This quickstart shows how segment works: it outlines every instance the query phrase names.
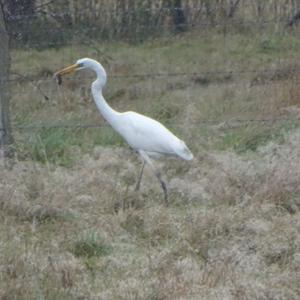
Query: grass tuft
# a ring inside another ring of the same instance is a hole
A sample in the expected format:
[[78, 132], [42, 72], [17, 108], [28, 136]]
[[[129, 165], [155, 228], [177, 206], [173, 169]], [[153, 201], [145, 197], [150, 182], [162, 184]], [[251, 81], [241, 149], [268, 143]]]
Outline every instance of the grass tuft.
[[110, 145], [118, 146], [123, 144], [123, 139], [108, 126], [105, 126], [97, 128], [58, 128], [42, 128], [33, 133], [28, 134], [28, 139], [15, 143], [15, 149], [20, 158], [30, 158], [31, 160], [40, 162], [44, 164], [47, 163], [65, 167], [70, 167], [77, 158], [72, 151], [72, 146], [79, 146], [82, 152], [90, 152], [96, 145], [107, 146], [112, 146]]
[[218, 147], [220, 150], [233, 149], [237, 154], [242, 154], [248, 151], [253, 151], [251, 152], [257, 151], [258, 147], [266, 145], [268, 142], [272, 141], [279, 142], [283, 142], [284, 138], [284, 133], [273, 128], [254, 125], [250, 125], [245, 127], [244, 126], [239, 128], [227, 131], [222, 138], [222, 140], [218, 143]]
[[88, 258], [109, 255], [112, 251], [112, 247], [97, 233], [92, 231], [84, 234], [76, 241], [75, 242], [71, 249], [71, 251], [75, 256], [80, 257], [84, 257]]

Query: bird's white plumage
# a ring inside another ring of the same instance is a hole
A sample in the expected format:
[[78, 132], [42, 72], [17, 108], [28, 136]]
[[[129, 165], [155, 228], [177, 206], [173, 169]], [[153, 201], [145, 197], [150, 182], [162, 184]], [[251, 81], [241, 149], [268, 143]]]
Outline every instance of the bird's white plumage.
[[193, 157], [191, 153], [183, 141], [179, 139], [160, 123], [155, 120], [137, 113], [129, 111], [131, 112], [120, 113], [119, 120], [113, 127], [126, 141], [130, 146], [136, 150], [142, 150], [146, 152], [150, 155], [157, 154], [163, 154], [176, 155], [186, 160], [191, 160]]
[[[75, 70], [83, 69], [87, 68], [93, 70], [96, 74], [97, 78], [92, 84], [92, 92], [95, 103], [99, 111], [111, 126], [125, 139], [127, 143], [141, 155], [144, 161], [150, 165], [161, 184], [165, 194], [165, 199], [167, 203], [167, 190], [166, 185], [162, 179], [159, 171], [155, 169], [149, 157], [156, 154], [161, 155], [175, 155], [185, 160], [189, 160], [193, 159], [193, 155], [184, 142], [178, 138], [158, 121], [135, 112], [130, 111], [122, 113], [116, 111], [108, 105], [102, 94], [102, 90], [106, 83], [107, 77], [105, 70], [99, 62], [89, 58], [84, 58], [79, 60], [75, 64], [56, 73], [57, 76], [67, 74]], [[143, 167], [137, 186], [139, 187], [143, 169]]]
[[185, 160], [191, 160], [193, 155], [183, 141], [178, 138], [164, 126], [156, 120], [131, 111], [122, 113], [117, 112], [110, 107], [105, 100], [102, 94], [102, 90], [106, 82], [106, 73], [101, 64], [94, 60], [88, 58], [77, 60], [77, 64], [83, 67], [89, 68], [95, 71], [97, 78], [92, 85], [92, 93], [96, 104], [99, 110], [108, 122], [126, 141], [134, 150], [142, 150], [151, 155], [151, 154], [155, 153], [159, 154], [176, 155]]

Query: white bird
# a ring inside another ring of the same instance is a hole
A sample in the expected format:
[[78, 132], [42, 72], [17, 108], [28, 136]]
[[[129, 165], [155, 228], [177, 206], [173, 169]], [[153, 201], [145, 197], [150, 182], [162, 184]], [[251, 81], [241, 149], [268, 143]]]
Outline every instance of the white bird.
[[143, 162], [140, 174], [138, 178], [135, 190], [139, 190], [145, 164], [149, 165], [160, 183], [164, 193], [164, 198], [167, 205], [168, 203], [168, 196], [166, 184], [162, 178], [161, 173], [155, 168], [150, 156], [165, 155], [173, 155], [185, 160], [193, 160], [193, 155], [184, 142], [177, 137], [159, 122], [153, 119], [135, 112], [131, 111], [121, 113], [116, 111], [108, 105], [102, 94], [102, 91], [106, 83], [107, 79], [106, 71], [100, 63], [90, 58], [81, 58], [74, 64], [55, 73], [55, 77], [61, 82], [61, 76], [83, 69], [90, 69], [94, 71], [97, 77], [91, 86], [92, 93], [96, 106], [102, 115], [115, 131], [119, 133], [134, 150], [139, 153]]

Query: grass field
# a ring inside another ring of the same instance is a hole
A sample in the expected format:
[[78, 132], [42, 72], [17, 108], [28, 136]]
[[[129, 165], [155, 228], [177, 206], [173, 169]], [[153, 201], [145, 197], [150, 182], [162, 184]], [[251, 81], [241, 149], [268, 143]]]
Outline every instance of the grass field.
[[[12, 77], [19, 80], [12, 84], [11, 108], [15, 142], [15, 157], [0, 174], [0, 299], [300, 299], [300, 198], [299, 194], [300, 166], [300, 109], [299, 72], [300, 44], [298, 36], [291, 33], [233, 33], [225, 35], [217, 30], [200, 32], [191, 32], [171, 38], [163, 38], [136, 45], [121, 43], [100, 44], [96, 42], [89, 46], [70, 46], [56, 50], [12, 50]], [[99, 60], [107, 70], [109, 78], [104, 94], [110, 104], [119, 111], [134, 110], [155, 118], [164, 123], [188, 144], [196, 158], [191, 162], [161, 159], [157, 162], [169, 184], [170, 206], [165, 208], [161, 190], [150, 170], [146, 170], [140, 194], [133, 191], [140, 164], [137, 158], [122, 141], [104, 122], [97, 111], [88, 91], [93, 74], [80, 73], [66, 79], [59, 87], [51, 77], [54, 71], [86, 56]], [[103, 127], [73, 128], [74, 124], [99, 124]], [[39, 125], [29, 129], [17, 127], [25, 125]], [[152, 74], [152, 76], [130, 76], [134, 74]], [[168, 73], [173, 76], [153, 76]], [[66, 127], [46, 127], [53, 124]], [[41, 91], [50, 99], [45, 99]]]

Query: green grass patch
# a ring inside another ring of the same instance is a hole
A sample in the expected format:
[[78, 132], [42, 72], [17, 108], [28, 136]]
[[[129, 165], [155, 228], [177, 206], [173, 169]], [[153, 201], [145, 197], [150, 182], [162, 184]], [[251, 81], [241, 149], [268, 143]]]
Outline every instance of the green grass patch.
[[292, 120], [279, 121], [275, 124], [261, 123], [253, 124], [246, 126], [231, 129], [224, 133], [221, 139], [216, 144], [216, 149], [221, 150], [233, 149], [236, 153], [241, 154], [250, 151], [255, 152], [259, 146], [263, 146], [272, 141], [279, 143], [283, 143], [287, 133], [296, 129], [299, 128], [300, 124], [298, 120]]
[[117, 133], [109, 126], [102, 126], [104, 127], [90, 129], [90, 137], [88, 136], [87, 138], [91, 138], [92, 142], [94, 145], [111, 146], [120, 146], [124, 144], [124, 141], [122, 137]]
[[112, 251], [112, 247], [101, 237], [95, 232], [88, 232], [79, 237], [77, 241], [76, 240], [70, 250], [75, 256], [80, 257], [84, 257], [88, 258], [109, 255]]
[[269, 38], [262, 40], [259, 44], [259, 52], [265, 53], [269, 53], [281, 51], [282, 46], [279, 40], [274, 38]]
[[44, 162], [58, 163], [58, 164], [67, 166], [71, 162], [72, 158], [66, 155], [66, 149], [67, 145], [72, 143], [72, 137], [68, 134], [66, 130], [58, 128], [50, 129], [45, 128], [40, 130], [33, 138], [33, 144], [32, 153], [34, 158], [39, 161]]
[[29, 158], [42, 163], [49, 163], [66, 167], [70, 167], [77, 157], [72, 151], [72, 146], [79, 146], [82, 152], [89, 152], [95, 145], [110, 146], [114, 145], [114, 146], [123, 144], [123, 139], [108, 126], [102, 126], [104, 127], [80, 128], [57, 127], [53, 128], [41, 128], [32, 132], [26, 133], [26, 135], [22, 135], [22, 138], [17, 140], [15, 144], [15, 149], [21, 159]]
[[217, 148], [220, 150], [233, 149], [236, 153], [241, 154], [250, 151], [256, 151], [259, 146], [265, 145], [272, 140], [279, 142], [282, 142], [284, 138], [284, 134], [282, 130], [277, 130], [274, 128], [255, 125], [249, 125], [244, 127], [240, 127], [236, 129], [232, 129], [224, 134], [220, 142], [218, 142]]

